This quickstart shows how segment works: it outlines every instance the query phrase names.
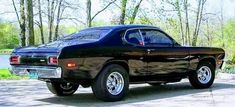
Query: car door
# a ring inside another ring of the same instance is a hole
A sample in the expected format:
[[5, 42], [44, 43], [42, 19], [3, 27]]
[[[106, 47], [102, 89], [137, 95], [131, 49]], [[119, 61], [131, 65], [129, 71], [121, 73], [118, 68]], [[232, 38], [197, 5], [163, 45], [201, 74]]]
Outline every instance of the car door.
[[176, 42], [165, 33], [162, 31], [155, 29], [143, 29], [141, 30], [140, 30], [144, 40], [144, 44], [146, 49], [146, 59], [148, 68], [148, 72], [147, 75], [169, 74], [174, 73], [179, 73], [186, 72], [188, 68], [189, 64], [189, 60], [188, 59], [189, 53], [187, 49], [178, 45], [175, 45]]
[[129, 29], [131, 30], [127, 30], [124, 36], [123, 40], [125, 44], [125, 49], [124, 53], [123, 53], [126, 59], [128, 59], [129, 70], [129, 74], [132, 76], [145, 76], [148, 71], [147, 70], [147, 63], [145, 59], [146, 55], [146, 50], [144, 46], [143, 45], [143, 38], [141, 37], [139, 29]]

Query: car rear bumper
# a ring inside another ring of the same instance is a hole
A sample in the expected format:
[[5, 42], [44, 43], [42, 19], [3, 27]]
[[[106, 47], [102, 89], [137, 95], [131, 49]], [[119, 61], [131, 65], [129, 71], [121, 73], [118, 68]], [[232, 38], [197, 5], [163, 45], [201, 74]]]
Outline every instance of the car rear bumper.
[[29, 76], [32, 71], [37, 73], [37, 75], [39, 79], [42, 78], [49, 78], [47, 79], [56, 78], [61, 78], [62, 76], [61, 77], [62, 73], [62, 69], [59, 67], [43, 66], [24, 66], [18, 65], [20, 66], [12, 66], [11, 70], [10, 70], [12, 74], [14, 74], [20, 76]]

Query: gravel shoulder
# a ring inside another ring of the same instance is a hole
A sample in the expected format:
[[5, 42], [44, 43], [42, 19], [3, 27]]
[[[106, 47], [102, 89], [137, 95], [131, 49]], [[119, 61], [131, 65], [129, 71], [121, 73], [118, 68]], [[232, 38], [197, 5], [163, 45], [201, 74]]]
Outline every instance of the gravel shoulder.
[[188, 80], [182, 80], [181, 82], [168, 84], [167, 85], [159, 86], [154, 87], [147, 84], [138, 84], [130, 85], [130, 91], [123, 101], [115, 102], [103, 102], [95, 98], [90, 88], [85, 88], [79, 87], [78, 91], [72, 96], [66, 97], [59, 97], [55, 96], [49, 92], [44, 82], [36, 80], [4, 80], [0, 81], [0, 106], [15, 106], [19, 107], [34, 106], [54, 106], [58, 107], [77, 106], [118, 106], [139, 107], [146, 106], [153, 107], [151, 106], [173, 107], [171, 106], [178, 107], [184, 107], [193, 106], [198, 107], [199, 105], [202, 107], [206, 106], [213, 107], [220, 107], [224, 106], [229, 107], [233, 107], [235, 104], [234, 100], [235, 98], [235, 80], [227, 79], [217, 78], [214, 84], [211, 88], [207, 89], [193, 89], [189, 84]]

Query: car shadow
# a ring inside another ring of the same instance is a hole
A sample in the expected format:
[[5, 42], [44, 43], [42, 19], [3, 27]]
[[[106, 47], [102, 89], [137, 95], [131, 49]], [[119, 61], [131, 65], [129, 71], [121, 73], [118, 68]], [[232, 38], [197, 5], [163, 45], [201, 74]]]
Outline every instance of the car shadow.
[[55, 104], [60, 104], [70, 106], [102, 106], [119, 105], [123, 104], [139, 102], [153, 100], [161, 99], [165, 98], [169, 98], [173, 97], [186, 95], [199, 93], [204, 92], [208, 92], [216, 90], [232, 88], [235, 88], [235, 85], [231, 84], [221, 83], [214, 83], [212, 87], [207, 89], [196, 89], [192, 88], [188, 82], [182, 82], [178, 83], [170, 84], [158, 86], [151, 86], [146, 84], [135, 87], [135, 85], [132, 85], [128, 94], [125, 98], [124, 100], [115, 102], [104, 102], [100, 100], [97, 99], [93, 94], [94, 93], [82, 93], [74, 94], [73, 96], [65, 97], [58, 97], [56, 96], [48, 98], [40, 99], [37, 100], [40, 101]]

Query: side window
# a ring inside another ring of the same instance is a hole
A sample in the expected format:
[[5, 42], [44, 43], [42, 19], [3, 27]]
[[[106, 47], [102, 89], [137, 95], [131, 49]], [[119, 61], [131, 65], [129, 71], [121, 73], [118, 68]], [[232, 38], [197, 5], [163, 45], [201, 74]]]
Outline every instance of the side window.
[[143, 36], [145, 45], [148, 46], [171, 46], [173, 44], [171, 39], [166, 35], [163, 33], [159, 31], [153, 30], [141, 30], [141, 32]]
[[128, 32], [127, 30], [127, 34], [126, 32], [125, 38], [127, 41], [128, 42], [132, 44], [139, 45], [143, 45], [142, 39], [140, 34], [139, 31], [140, 30], [129, 30]]

